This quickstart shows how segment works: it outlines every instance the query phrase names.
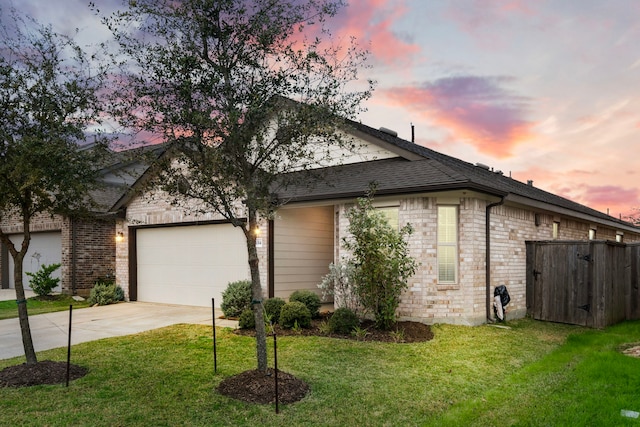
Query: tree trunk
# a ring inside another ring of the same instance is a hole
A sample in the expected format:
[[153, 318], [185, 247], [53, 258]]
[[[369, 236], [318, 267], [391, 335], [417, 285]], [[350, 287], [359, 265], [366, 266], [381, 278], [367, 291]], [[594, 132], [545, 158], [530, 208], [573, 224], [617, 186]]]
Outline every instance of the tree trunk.
[[18, 307], [18, 313], [24, 350], [27, 364], [36, 364], [37, 360], [30, 329], [28, 314], [23, 282], [23, 263], [24, 255], [21, 250], [14, 259], [14, 281], [16, 293], [16, 299]]
[[248, 228], [243, 227], [247, 243], [248, 253], [248, 261], [250, 269], [252, 286], [252, 305], [255, 319], [256, 339], [256, 347], [258, 367], [259, 371], [266, 373], [267, 369], [267, 359], [266, 330], [264, 318], [263, 303], [263, 294], [259, 270], [259, 261], [256, 244], [257, 216], [255, 210], [249, 209], [249, 215]]

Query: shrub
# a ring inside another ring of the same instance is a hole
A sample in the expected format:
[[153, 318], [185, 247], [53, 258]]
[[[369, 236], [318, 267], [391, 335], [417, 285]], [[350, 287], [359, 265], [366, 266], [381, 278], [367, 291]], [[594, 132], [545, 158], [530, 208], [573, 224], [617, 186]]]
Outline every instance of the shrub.
[[45, 296], [50, 294], [53, 289], [57, 286], [61, 279], [51, 277], [51, 274], [61, 266], [60, 262], [48, 265], [42, 265], [36, 273], [26, 272], [27, 275], [32, 278], [29, 281], [29, 285], [34, 292], [39, 296]]
[[327, 335], [331, 333], [331, 329], [328, 322], [326, 321], [321, 321], [318, 327], [319, 332], [324, 335]]
[[351, 309], [357, 315], [360, 308], [360, 302], [357, 293], [355, 283], [353, 279], [354, 273], [354, 266], [351, 261], [346, 259], [341, 262], [333, 263], [329, 264], [329, 273], [323, 277], [322, 282], [317, 286], [322, 292], [322, 296], [325, 300], [330, 296], [334, 296], [334, 303], [337, 308], [344, 307]]
[[319, 317], [319, 310], [321, 303], [319, 296], [315, 293], [311, 291], [307, 290], [297, 290], [292, 293], [289, 298], [289, 302], [296, 301], [303, 303], [308, 309], [313, 319]]
[[243, 310], [239, 318], [239, 328], [242, 329], [255, 329], [255, 317], [252, 309], [250, 308], [246, 308], [248, 309]]
[[106, 305], [118, 302], [124, 300], [124, 292], [122, 288], [111, 281], [98, 281], [91, 290], [88, 302], [92, 305]]
[[229, 283], [226, 289], [222, 294], [222, 299], [221, 308], [225, 317], [239, 317], [245, 309], [251, 309], [252, 296], [251, 281], [246, 280]]
[[298, 327], [305, 328], [309, 328], [311, 324], [311, 314], [308, 308], [302, 302], [296, 301], [291, 301], [282, 306], [280, 314], [280, 325], [284, 328], [290, 329], [297, 325]]
[[279, 322], [280, 313], [282, 308], [285, 304], [285, 301], [281, 298], [276, 297], [268, 299], [263, 302], [265, 317], [270, 319], [273, 324], [275, 324]]
[[355, 280], [357, 293], [363, 308], [374, 314], [376, 327], [380, 329], [390, 329], [396, 320], [396, 310], [400, 302], [401, 293], [408, 287], [408, 279], [414, 275], [418, 264], [409, 254], [408, 244], [405, 238], [414, 232], [410, 223], [397, 230], [390, 225], [384, 214], [373, 207], [372, 200], [374, 188], [370, 190], [367, 198], [358, 198], [358, 204], [347, 212], [349, 223], [348, 231], [351, 237], [343, 240], [345, 249], [349, 250], [353, 255], [352, 261], [355, 267], [353, 279]]
[[344, 307], [336, 309], [334, 313], [330, 318], [328, 323], [329, 329], [332, 333], [348, 334], [352, 332], [355, 328], [359, 326], [359, 320], [356, 314], [350, 309]]

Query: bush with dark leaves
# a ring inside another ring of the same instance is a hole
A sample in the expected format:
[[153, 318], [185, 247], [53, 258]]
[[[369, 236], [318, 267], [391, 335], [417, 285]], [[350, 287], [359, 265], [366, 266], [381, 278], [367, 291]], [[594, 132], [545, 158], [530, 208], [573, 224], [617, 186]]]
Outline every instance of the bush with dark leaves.
[[252, 309], [247, 307], [241, 314], [239, 318], [238, 324], [240, 329], [255, 329], [255, 317]]
[[282, 306], [279, 322], [281, 327], [288, 329], [296, 327], [305, 328], [309, 328], [311, 325], [311, 314], [306, 306], [302, 302], [296, 301], [291, 301]]
[[282, 308], [286, 303], [283, 299], [278, 297], [266, 299], [263, 303], [265, 316], [265, 321], [267, 317], [274, 324], [279, 323], [280, 313]]
[[319, 309], [321, 305], [320, 297], [315, 293], [311, 291], [307, 290], [297, 290], [292, 293], [289, 298], [289, 301], [297, 301], [303, 303], [308, 309], [311, 314], [312, 318], [319, 318]]
[[329, 330], [333, 333], [348, 334], [356, 328], [359, 324], [359, 320], [355, 312], [345, 307], [335, 309], [335, 311], [328, 322]]
[[26, 272], [25, 274], [32, 278], [29, 281], [29, 285], [34, 292], [39, 296], [45, 296], [50, 294], [60, 281], [60, 278], [51, 277], [51, 274], [61, 266], [60, 262], [55, 264], [42, 265], [36, 273]]

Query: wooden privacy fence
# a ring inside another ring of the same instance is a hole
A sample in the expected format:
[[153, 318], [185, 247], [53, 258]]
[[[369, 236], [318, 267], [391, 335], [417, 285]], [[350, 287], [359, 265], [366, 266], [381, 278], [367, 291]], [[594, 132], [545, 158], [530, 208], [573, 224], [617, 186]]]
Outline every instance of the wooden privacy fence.
[[640, 294], [639, 285], [640, 263], [640, 243], [628, 244], [606, 241], [527, 241], [526, 245], [527, 263], [526, 294], [527, 302], [527, 311], [534, 319], [580, 325], [597, 328], [602, 328], [625, 320], [640, 319]]

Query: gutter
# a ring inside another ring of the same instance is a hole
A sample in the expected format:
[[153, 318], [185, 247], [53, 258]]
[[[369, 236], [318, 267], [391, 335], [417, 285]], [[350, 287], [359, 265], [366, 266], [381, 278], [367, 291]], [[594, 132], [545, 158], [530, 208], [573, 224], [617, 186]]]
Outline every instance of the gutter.
[[485, 264], [486, 272], [485, 270], [486, 293], [486, 318], [488, 323], [493, 323], [491, 316], [491, 245], [490, 224], [491, 208], [504, 204], [506, 196], [501, 196], [501, 199], [497, 202], [486, 205], [485, 220], [485, 237], [486, 241], [485, 258]]

